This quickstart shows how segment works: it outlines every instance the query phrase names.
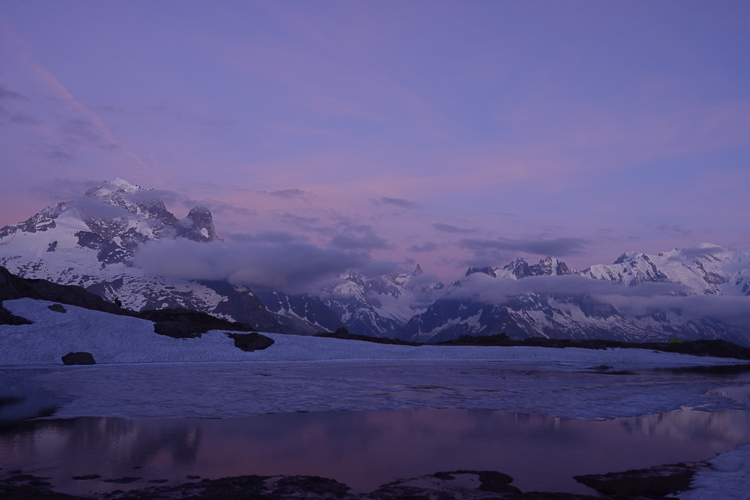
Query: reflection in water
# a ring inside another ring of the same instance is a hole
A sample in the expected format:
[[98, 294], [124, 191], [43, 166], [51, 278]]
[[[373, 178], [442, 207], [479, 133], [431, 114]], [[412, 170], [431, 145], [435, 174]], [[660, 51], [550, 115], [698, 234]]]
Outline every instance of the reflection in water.
[[[188, 474], [212, 478], [249, 474], [272, 475], [318, 475], [339, 480], [359, 491], [370, 491], [392, 480], [451, 470], [498, 470], [515, 477], [514, 485], [524, 490], [590, 492], [570, 478], [576, 474], [603, 473], [675, 462], [702, 460], [750, 441], [750, 413], [743, 411], [704, 412], [687, 409], [656, 415], [601, 421], [582, 421], [487, 410], [419, 409], [409, 410], [275, 414], [222, 420], [85, 418], [26, 422], [0, 430], [0, 461], [4, 470], [19, 469], [51, 478], [58, 490], [77, 494], [147, 486], [147, 480], [164, 479], [182, 483]], [[127, 485], [107, 483], [100, 480], [76, 481], [72, 477], [98, 473], [103, 479], [137, 476], [143, 480]]]

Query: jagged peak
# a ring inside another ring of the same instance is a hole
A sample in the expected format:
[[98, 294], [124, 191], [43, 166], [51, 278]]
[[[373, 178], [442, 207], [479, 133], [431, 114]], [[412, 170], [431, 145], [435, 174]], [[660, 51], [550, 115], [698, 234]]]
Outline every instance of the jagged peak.
[[639, 253], [630, 251], [632, 252], [626, 252], [616, 259], [613, 264], [621, 264], [634, 261], [643, 254]]
[[488, 266], [482, 267], [469, 267], [465, 274], [466, 278], [472, 274], [479, 273], [486, 274], [492, 277], [497, 277], [495, 268]]
[[190, 210], [186, 218], [179, 221], [178, 226], [178, 236], [184, 237], [195, 241], [204, 242], [210, 242], [218, 239], [213, 222], [210, 210], [204, 205], [197, 205]]
[[517, 257], [517, 258], [509, 263], [502, 268], [505, 270], [511, 271], [521, 266], [528, 265], [525, 260], [521, 257]]
[[143, 191], [151, 190], [151, 188], [144, 188], [138, 185], [132, 184], [125, 180], [118, 177], [111, 181], [104, 181], [97, 186], [95, 186], [86, 191], [85, 195], [106, 202], [110, 200], [117, 195], [128, 194]]
[[424, 274], [424, 272], [419, 264], [417, 264], [415, 270], [410, 274], [413, 276], [418, 276]]

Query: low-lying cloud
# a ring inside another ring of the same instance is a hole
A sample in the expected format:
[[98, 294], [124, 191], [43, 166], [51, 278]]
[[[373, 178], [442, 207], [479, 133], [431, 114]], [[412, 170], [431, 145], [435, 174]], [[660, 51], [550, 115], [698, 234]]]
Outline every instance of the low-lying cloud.
[[494, 304], [500, 303], [518, 295], [531, 293], [552, 294], [558, 293], [565, 294], [583, 294], [601, 297], [616, 295], [627, 297], [653, 297], [666, 294], [677, 294], [683, 292], [685, 287], [679, 284], [667, 283], [646, 283], [633, 287], [629, 287], [608, 281], [594, 279], [576, 275], [552, 276], [534, 276], [521, 279], [513, 279], [495, 278], [483, 273], [475, 273], [461, 280], [461, 286], [451, 288], [446, 294], [446, 298], [470, 299], [485, 303]]
[[700, 295], [688, 295], [686, 286], [673, 283], [647, 282], [632, 287], [608, 281], [593, 279], [577, 275], [528, 277], [518, 280], [497, 278], [481, 273], [475, 273], [461, 280], [461, 285], [447, 288], [443, 298], [457, 300], [469, 300], [489, 304], [500, 304], [520, 295], [533, 293], [589, 296], [599, 302], [612, 305], [623, 315], [644, 316], [658, 311], [674, 313], [687, 319], [716, 318], [729, 324], [750, 326], [750, 296]]
[[262, 241], [232, 244], [219, 241], [203, 243], [180, 239], [145, 243], [134, 257], [134, 263], [148, 273], [176, 278], [199, 280], [226, 280], [235, 285], [245, 285], [257, 290], [269, 290], [306, 291], [319, 282], [353, 268], [365, 268], [372, 260], [365, 252], [321, 248], [307, 243]]

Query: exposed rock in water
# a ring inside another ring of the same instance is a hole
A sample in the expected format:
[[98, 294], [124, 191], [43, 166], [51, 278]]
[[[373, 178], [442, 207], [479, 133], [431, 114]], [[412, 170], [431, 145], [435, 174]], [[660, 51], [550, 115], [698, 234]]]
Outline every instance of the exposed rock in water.
[[664, 498], [690, 489], [690, 484], [695, 473], [700, 470], [709, 469], [708, 465], [704, 463], [678, 463], [680, 464], [657, 466], [646, 469], [632, 470], [614, 473], [576, 476], [575, 480], [603, 494], [613, 498]]
[[92, 365], [96, 363], [92, 354], [87, 352], [72, 352], [62, 356], [62, 360], [65, 365]]

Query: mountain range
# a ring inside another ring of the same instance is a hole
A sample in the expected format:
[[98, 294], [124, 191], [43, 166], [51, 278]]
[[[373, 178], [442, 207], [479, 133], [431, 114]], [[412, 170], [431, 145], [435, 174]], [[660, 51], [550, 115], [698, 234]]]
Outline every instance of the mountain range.
[[750, 342], [750, 254], [707, 244], [650, 255], [628, 252], [609, 265], [595, 265], [580, 271], [551, 256], [531, 265], [521, 257], [501, 267], [470, 267], [462, 278], [446, 286], [417, 266], [413, 271], [366, 278], [353, 268], [317, 290], [302, 294], [275, 290], [257, 290], [223, 280], [177, 279], [148, 273], [135, 264], [138, 251], [150, 241], [188, 241], [203, 245], [223, 245], [216, 233], [209, 208], [194, 206], [183, 220], [174, 216], [154, 191], [117, 179], [90, 188], [82, 197], [52, 205], [22, 222], [0, 228], [0, 265], [23, 278], [42, 278], [61, 284], [81, 286], [109, 301], [119, 300], [127, 308], [137, 311], [176, 308], [202, 311], [223, 319], [250, 324], [260, 331], [302, 334], [331, 332], [343, 327], [356, 334], [423, 342], [439, 342], [465, 335], [481, 336], [504, 332], [514, 339], [536, 336], [556, 338], [598, 338], [628, 341], [659, 341], [675, 337], [685, 339], [720, 338], [749, 346]]

